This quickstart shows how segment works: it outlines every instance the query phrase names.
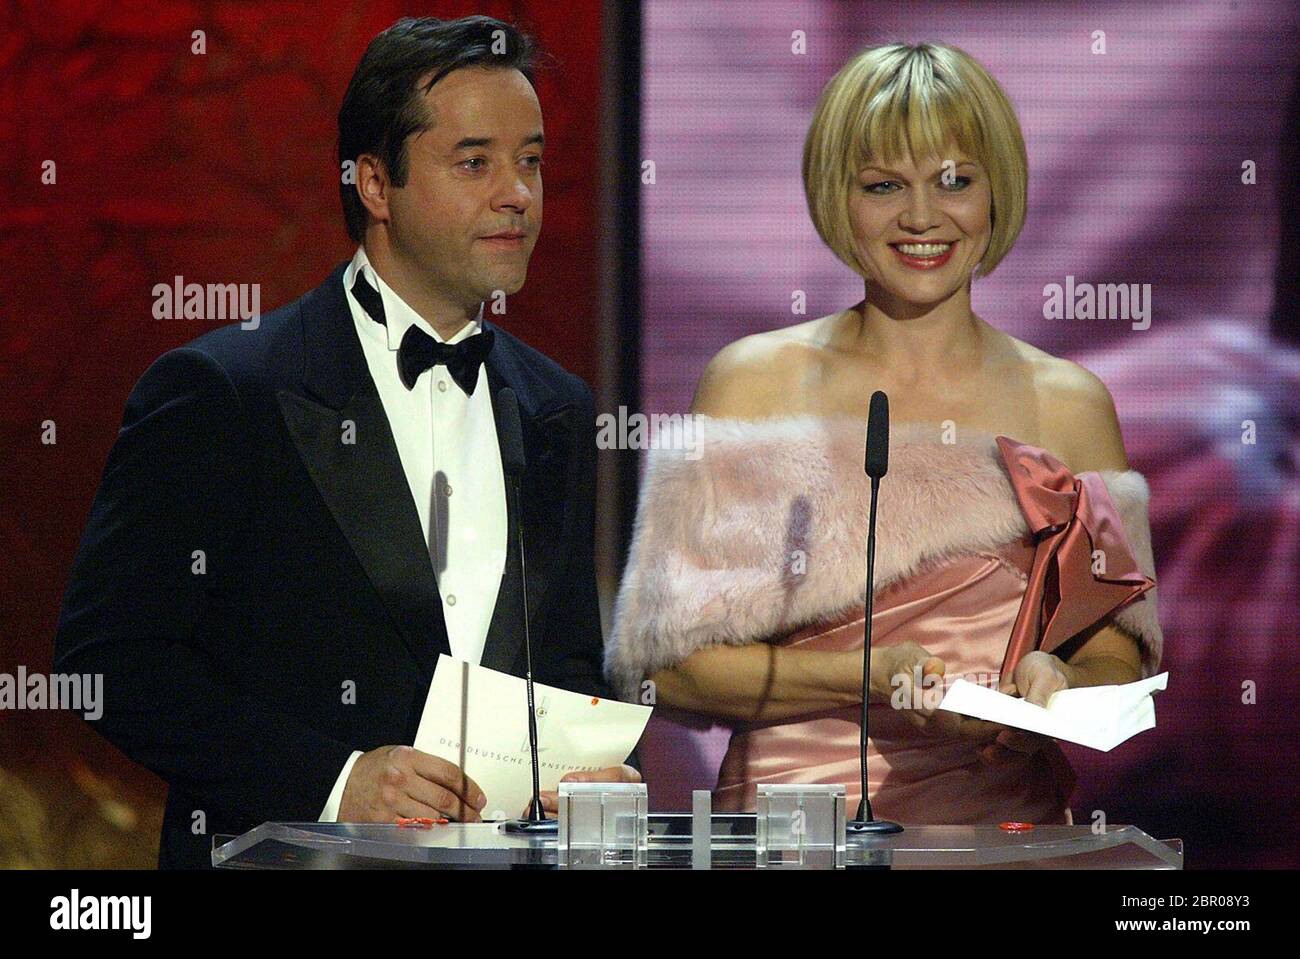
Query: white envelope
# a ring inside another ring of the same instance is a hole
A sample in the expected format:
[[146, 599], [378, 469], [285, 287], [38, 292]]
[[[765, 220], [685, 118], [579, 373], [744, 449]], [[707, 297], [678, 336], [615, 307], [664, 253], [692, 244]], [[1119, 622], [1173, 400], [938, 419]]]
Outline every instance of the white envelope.
[[1138, 733], [1156, 727], [1152, 692], [1166, 688], [1168, 672], [1131, 683], [1061, 690], [1049, 697], [1045, 708], [987, 687], [958, 678], [948, 689], [938, 708], [1043, 734], [1107, 752]]
[[[533, 796], [526, 683], [520, 678], [440, 654], [413, 747], [455, 763], [484, 790], [488, 801], [481, 815], [486, 821], [520, 817]], [[534, 682], [537, 721], [540, 789], [555, 791], [563, 774], [577, 770], [598, 770], [623, 763], [638, 742], [652, 711], [651, 707], [588, 696]]]

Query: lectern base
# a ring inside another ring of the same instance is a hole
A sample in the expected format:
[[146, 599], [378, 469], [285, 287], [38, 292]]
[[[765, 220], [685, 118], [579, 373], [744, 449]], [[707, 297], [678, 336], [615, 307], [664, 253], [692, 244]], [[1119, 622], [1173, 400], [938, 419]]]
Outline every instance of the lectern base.
[[503, 828], [506, 833], [541, 835], [556, 834], [558, 830], [558, 819], [551, 819], [533, 820], [529, 819], [505, 820]]
[[874, 835], [896, 834], [904, 831], [904, 827], [895, 822], [886, 820], [872, 820], [868, 821], [854, 820], [846, 824], [846, 832], [851, 833]]

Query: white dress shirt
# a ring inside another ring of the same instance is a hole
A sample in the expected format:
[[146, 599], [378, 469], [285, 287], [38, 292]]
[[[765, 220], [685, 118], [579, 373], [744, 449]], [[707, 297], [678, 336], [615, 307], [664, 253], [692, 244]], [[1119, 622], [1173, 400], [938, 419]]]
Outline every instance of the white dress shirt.
[[[376, 384], [415, 505], [441, 596], [451, 655], [474, 664], [480, 661], [504, 571], [507, 543], [507, 517], [502, 466], [486, 368], [480, 367], [473, 395], [466, 395], [441, 365], [422, 372], [412, 389], [408, 389], [398, 374], [397, 352], [408, 328], [413, 324], [441, 343], [441, 336], [382, 280], [371, 266], [363, 247], [359, 247], [343, 276], [346, 297], [371, 376]], [[383, 299], [386, 326], [371, 318], [350, 293], [358, 271]], [[345, 785], [360, 751], [354, 751], [342, 770], [319, 821], [336, 821]], [[456, 343], [482, 331], [482, 306], [477, 317], [445, 342]]]

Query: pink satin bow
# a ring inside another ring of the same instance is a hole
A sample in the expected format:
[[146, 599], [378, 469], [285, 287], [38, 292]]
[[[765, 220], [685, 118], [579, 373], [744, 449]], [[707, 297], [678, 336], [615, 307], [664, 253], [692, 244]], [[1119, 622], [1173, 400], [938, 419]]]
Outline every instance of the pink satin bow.
[[[1120, 516], [1099, 473], [1088, 470], [1075, 476], [1051, 452], [998, 435], [996, 441], [1035, 543], [1035, 553], [1025, 593], [1011, 635], [1001, 672], [1009, 681], [1020, 659], [1035, 648], [1049, 653], [1111, 613], [1136, 600], [1156, 583], [1139, 571], [1127, 541]], [[1094, 555], [1099, 550], [1102, 571], [1093, 573]]]

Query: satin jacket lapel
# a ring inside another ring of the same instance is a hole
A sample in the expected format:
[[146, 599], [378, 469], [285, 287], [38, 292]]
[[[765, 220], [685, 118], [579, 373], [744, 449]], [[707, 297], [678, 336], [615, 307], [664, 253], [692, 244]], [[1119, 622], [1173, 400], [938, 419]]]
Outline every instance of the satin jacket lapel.
[[[528, 586], [527, 595], [532, 643], [538, 644], [537, 620], [545, 597], [563, 557], [559, 546], [563, 528], [565, 502], [571, 478], [567, 476], [569, 446], [575, 433], [570, 417], [575, 410], [528, 367], [527, 362], [507, 338], [499, 334], [485, 364], [493, 400], [504, 386], [512, 388], [518, 396], [527, 467], [521, 482], [521, 501]], [[498, 670], [523, 674], [523, 608], [520, 584], [518, 530], [511, 505], [506, 562], [480, 665]], [[512, 494], [507, 480], [504, 491], [508, 499]], [[497, 422], [498, 442], [502, 425]]]
[[[305, 361], [303, 380], [306, 396], [283, 388], [277, 395], [285, 423], [311, 478], [423, 672], [431, 676], [439, 653], [450, 653], [439, 590], [415, 506], [383, 405], [367, 366], [342, 287], [343, 265], [302, 303]], [[354, 442], [344, 442], [344, 431], [351, 422]]]

